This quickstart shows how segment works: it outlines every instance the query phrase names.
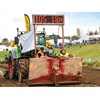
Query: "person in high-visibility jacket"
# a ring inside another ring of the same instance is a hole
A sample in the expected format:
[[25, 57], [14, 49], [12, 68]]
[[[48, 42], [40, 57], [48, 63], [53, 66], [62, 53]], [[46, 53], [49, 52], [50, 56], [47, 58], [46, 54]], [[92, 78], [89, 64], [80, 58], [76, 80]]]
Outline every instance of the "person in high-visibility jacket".
[[69, 57], [69, 53], [67, 53], [65, 49], [62, 49], [60, 52], [60, 57]]
[[18, 45], [16, 45], [14, 49], [16, 57], [18, 58], [21, 57], [21, 51]]
[[15, 42], [11, 42], [10, 47], [11, 45], [11, 53], [12, 53], [14, 58], [20, 58], [21, 56], [21, 51], [18, 45], [15, 44]]
[[37, 54], [37, 58], [45, 57], [44, 56], [44, 49], [45, 48], [41, 47]]

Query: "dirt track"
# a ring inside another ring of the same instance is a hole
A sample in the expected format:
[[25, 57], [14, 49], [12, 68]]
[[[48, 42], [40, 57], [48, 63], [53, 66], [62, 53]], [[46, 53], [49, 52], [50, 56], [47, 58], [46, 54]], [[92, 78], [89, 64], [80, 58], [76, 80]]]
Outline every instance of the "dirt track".
[[[20, 83], [16, 80], [7, 80], [0, 76], [0, 87], [28, 87], [27, 82], [25, 81], [21, 83]], [[88, 82], [83, 82], [82, 84], [78, 84], [64, 85], [59, 85], [62, 87], [98, 87], [99, 85], [92, 84]], [[45, 87], [55, 87], [53, 86], [48, 85], [50, 86], [48, 86], [46, 84]], [[44, 87], [45, 86], [40, 86], [40, 87]]]
[[27, 87], [27, 83], [26, 82], [20, 83], [16, 81], [18, 80], [8, 80], [4, 79], [1, 75], [0, 78], [0, 87]]
[[[12, 80], [6, 79], [2, 76], [4, 75], [0, 75], [0, 87], [28, 87], [27, 82], [26, 80], [21, 83], [20, 83], [16, 80]], [[82, 84], [75, 84], [67, 85], [69, 84], [65, 85], [61, 85], [61, 87], [99, 87], [100, 85], [91, 84], [88, 80], [88, 82], [84, 82], [83, 80]], [[5, 70], [7, 66], [7, 65], [4, 64], [3, 66], [0, 66], [0, 70], [2, 73], [2, 70]], [[47, 84], [46, 87], [48, 87]], [[82, 75], [84, 75], [83, 73]], [[4, 66], [5, 66], [5, 67], [4, 68]], [[50, 87], [51, 87], [51, 86], [50, 85]]]

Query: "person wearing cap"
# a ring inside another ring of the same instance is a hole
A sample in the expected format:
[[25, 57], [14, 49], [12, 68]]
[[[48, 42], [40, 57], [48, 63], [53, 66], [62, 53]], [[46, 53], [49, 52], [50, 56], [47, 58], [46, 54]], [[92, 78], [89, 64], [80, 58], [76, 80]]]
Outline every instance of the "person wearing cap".
[[45, 57], [44, 56], [44, 49], [45, 48], [41, 47], [37, 54], [37, 58]]
[[67, 53], [65, 49], [62, 49], [60, 52], [60, 57], [69, 57], [69, 53]]
[[10, 45], [11, 47], [15, 47], [15, 42], [11, 42]]

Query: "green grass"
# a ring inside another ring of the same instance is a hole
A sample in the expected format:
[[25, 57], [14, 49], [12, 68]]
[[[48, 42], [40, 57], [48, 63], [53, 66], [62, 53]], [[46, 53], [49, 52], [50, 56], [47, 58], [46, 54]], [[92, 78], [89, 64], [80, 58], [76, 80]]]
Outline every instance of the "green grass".
[[6, 55], [10, 52], [8, 51], [0, 51], [0, 58], [5, 58], [5, 54]]
[[100, 58], [100, 44], [94, 44], [90, 45], [83, 45], [80, 49], [80, 46], [73, 47], [67, 48], [66, 47], [67, 52], [71, 53], [72, 54], [77, 57], [90, 58]]
[[[96, 59], [100, 58], [100, 44], [92, 44], [88, 45], [82, 45], [80, 49], [80, 46], [79, 46], [65, 47], [65, 48], [68, 53], [73, 54], [73, 56], [77, 57], [88, 58], [96, 58]], [[60, 50], [59, 49], [55, 49], [55, 52], [59, 52]]]
[[[72, 46], [68, 48], [69, 47], [65, 47], [66, 51], [71, 54], [74, 54], [72, 55], [76, 57], [89, 58], [95, 58], [93, 59], [97, 58], [96, 59], [100, 58], [100, 44], [93, 44], [89, 45], [82, 45], [80, 49], [80, 46]], [[5, 55], [8, 54], [8, 51], [0, 51], [0, 58], [5, 58]], [[61, 52], [60, 51], [60, 49], [55, 49], [54, 51], [57, 53]]]

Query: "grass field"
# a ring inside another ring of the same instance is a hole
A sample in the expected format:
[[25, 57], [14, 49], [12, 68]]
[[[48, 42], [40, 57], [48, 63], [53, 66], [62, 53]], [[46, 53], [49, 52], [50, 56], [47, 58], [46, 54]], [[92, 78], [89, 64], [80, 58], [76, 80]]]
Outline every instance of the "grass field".
[[6, 51], [0, 51], [0, 58], [5, 58], [5, 54], [6, 55], [10, 52]]
[[80, 46], [73, 47], [67, 48], [65, 49], [70, 53], [71, 53], [75, 56], [83, 57], [84, 58], [100, 58], [100, 44], [94, 44], [90, 45], [83, 45], [80, 49]]
[[[66, 47], [65, 48], [68, 53], [73, 54], [73, 56], [77, 57], [88, 58], [92, 58], [96, 59], [94, 58], [99, 59], [100, 57], [100, 44], [93, 44], [89, 45], [82, 45], [80, 49], [80, 46], [76, 46]], [[5, 55], [8, 54], [8, 51], [0, 51], [0, 58], [5, 58]], [[55, 49], [55, 51], [57, 54], [60, 50], [61, 49]]]
[[[65, 48], [68, 53], [73, 54], [73, 56], [77, 57], [88, 58], [99, 59], [100, 57], [100, 44], [90, 44], [88, 45], [83, 45], [80, 47], [81, 46], [77, 46], [65, 47]], [[59, 49], [55, 49], [55, 52], [59, 52]]]

